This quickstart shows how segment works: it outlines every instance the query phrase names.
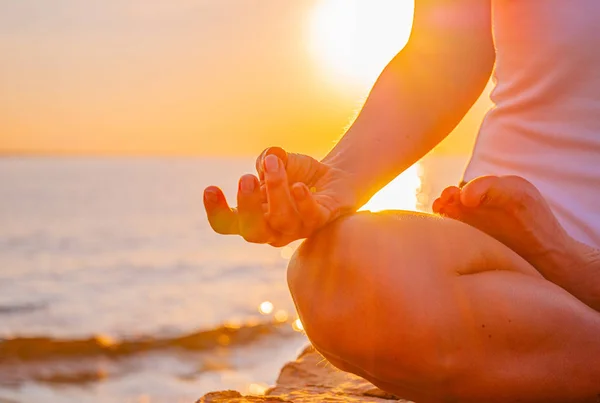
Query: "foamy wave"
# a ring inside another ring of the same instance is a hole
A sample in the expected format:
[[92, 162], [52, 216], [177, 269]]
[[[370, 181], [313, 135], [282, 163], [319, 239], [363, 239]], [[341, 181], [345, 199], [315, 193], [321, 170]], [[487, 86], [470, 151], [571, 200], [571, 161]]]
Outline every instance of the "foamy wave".
[[100, 356], [114, 358], [154, 351], [175, 348], [192, 351], [202, 351], [227, 346], [238, 346], [248, 344], [270, 335], [285, 336], [293, 335], [294, 331], [289, 323], [271, 322], [264, 323], [236, 325], [232, 324], [226, 324], [214, 329], [200, 331], [176, 337], [164, 338], [149, 336], [123, 340], [115, 340], [107, 336], [99, 335], [84, 339], [58, 339], [47, 337], [19, 337], [0, 339], [0, 365], [7, 364], [17, 361], [36, 361], [81, 358]]

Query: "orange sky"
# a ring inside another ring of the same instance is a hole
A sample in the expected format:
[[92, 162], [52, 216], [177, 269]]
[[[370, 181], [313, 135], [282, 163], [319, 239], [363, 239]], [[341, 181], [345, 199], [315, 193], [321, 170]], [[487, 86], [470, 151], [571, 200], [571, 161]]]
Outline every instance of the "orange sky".
[[[3, 57], [0, 67], [0, 152], [134, 154], [235, 155], [257, 153], [269, 145], [280, 145], [295, 151], [322, 155], [341, 135], [369, 88], [368, 80], [349, 77], [335, 60], [336, 43], [315, 53], [314, 39], [327, 35], [328, 30], [314, 31], [315, 11], [325, 3], [340, 0], [106, 0], [101, 2], [20, 0], [0, 2], [0, 51]], [[442, 152], [467, 152], [489, 101], [482, 100], [460, 128], [441, 148]], [[407, 26], [405, 14], [397, 19], [404, 27], [387, 26], [399, 35], [391, 45], [403, 43]], [[331, 23], [335, 33], [344, 32], [331, 11]], [[389, 18], [382, 23], [363, 24], [362, 29], [384, 27]], [[384, 2], [393, 0], [360, 0], [364, 6]], [[373, 41], [386, 33], [373, 30]], [[387, 14], [373, 8], [373, 13]]]

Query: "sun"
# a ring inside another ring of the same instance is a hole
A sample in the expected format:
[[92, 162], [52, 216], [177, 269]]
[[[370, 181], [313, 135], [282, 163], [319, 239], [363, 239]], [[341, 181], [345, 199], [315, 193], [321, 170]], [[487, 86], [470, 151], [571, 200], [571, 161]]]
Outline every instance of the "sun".
[[413, 16], [413, 0], [320, 0], [313, 11], [310, 23], [310, 48], [313, 54], [324, 66], [329, 73], [341, 78], [349, 79], [360, 84], [372, 84], [385, 66], [406, 43], [410, 34]]

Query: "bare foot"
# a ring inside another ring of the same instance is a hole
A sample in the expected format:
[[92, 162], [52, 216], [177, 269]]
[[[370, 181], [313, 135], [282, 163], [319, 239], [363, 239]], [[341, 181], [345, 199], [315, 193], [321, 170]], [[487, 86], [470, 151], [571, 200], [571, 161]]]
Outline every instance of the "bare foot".
[[470, 181], [461, 189], [454, 186], [445, 189], [433, 205], [433, 212], [462, 221], [483, 231], [500, 241], [523, 257], [543, 274], [556, 270], [557, 261], [564, 262], [563, 257], [572, 252], [575, 247], [575, 241], [569, 236], [553, 214], [543, 197], [535, 186], [523, 178], [516, 176], [483, 176]]
[[569, 236], [554, 215], [538, 189], [528, 181], [518, 176], [482, 176], [471, 181], [461, 188], [453, 186], [444, 190], [433, 206], [434, 212], [464, 222], [485, 232], [506, 245], [532, 264], [546, 279], [560, 286], [600, 313], [600, 251]]

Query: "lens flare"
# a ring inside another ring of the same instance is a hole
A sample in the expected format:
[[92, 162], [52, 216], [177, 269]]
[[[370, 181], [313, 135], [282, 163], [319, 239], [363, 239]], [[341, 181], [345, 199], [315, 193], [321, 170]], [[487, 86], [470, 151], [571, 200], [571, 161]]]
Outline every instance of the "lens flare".
[[283, 310], [278, 310], [274, 315], [275, 320], [278, 322], [282, 323], [287, 321], [289, 317], [287, 311]]
[[264, 315], [268, 315], [272, 313], [274, 309], [274, 305], [269, 301], [265, 301], [260, 304], [258, 309], [260, 313]]
[[349, 78], [353, 82], [372, 84], [385, 66], [406, 43], [412, 26], [413, 12], [413, 2], [404, 0], [321, 0], [315, 8], [310, 21], [310, 48], [316, 59], [323, 63], [327, 69], [337, 77]]
[[298, 332], [302, 332], [304, 331], [304, 327], [300, 319], [299, 318], [295, 320], [292, 325], [293, 330], [297, 331]]

